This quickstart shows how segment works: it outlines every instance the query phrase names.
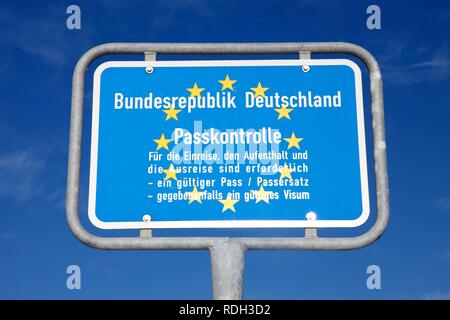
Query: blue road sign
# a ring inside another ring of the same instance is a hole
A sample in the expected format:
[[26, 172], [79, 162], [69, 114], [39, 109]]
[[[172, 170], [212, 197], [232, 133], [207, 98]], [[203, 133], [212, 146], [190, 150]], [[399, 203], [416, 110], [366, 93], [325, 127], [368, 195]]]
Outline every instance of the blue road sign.
[[106, 229], [252, 227], [355, 227], [364, 223], [369, 215], [369, 206], [361, 73], [359, 67], [349, 59], [318, 60], [180, 61], [131, 61], [107, 62], [97, 67], [94, 77], [90, 179], [88, 212], [90, 220], [95, 226]]

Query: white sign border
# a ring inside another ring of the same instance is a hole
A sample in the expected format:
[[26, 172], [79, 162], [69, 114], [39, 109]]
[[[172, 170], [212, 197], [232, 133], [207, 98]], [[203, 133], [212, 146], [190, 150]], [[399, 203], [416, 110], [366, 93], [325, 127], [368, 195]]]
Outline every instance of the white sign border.
[[[149, 229], [172, 228], [347, 228], [360, 226], [366, 222], [370, 213], [365, 134], [363, 102], [362, 81], [361, 71], [358, 65], [349, 59], [301, 59], [285, 60], [234, 60], [180, 61], [109, 61], [101, 64], [95, 71], [94, 76], [91, 142], [90, 172], [88, 206], [88, 217], [92, 224], [101, 229]], [[361, 191], [362, 197], [362, 213], [356, 220], [247, 220], [183, 221], [157, 221], [105, 222], [98, 219], [95, 212], [97, 168], [97, 162], [100, 96], [100, 78], [103, 71], [109, 68], [126, 67], [207, 67], [211, 66], [220, 67], [257, 66], [302, 66], [305, 65], [311, 66], [318, 65], [344, 65], [349, 67], [354, 71], [355, 79], [359, 155], [360, 163]]]

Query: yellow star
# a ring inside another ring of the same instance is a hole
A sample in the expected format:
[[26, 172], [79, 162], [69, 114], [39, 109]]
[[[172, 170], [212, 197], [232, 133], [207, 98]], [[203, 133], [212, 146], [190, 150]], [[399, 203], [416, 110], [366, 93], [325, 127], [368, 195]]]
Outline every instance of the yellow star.
[[261, 82], [258, 82], [258, 86], [255, 88], [251, 88], [252, 91], [254, 91], [254, 96], [256, 97], [261, 96], [265, 97], [266, 96], [265, 93], [269, 88], [266, 88], [262, 87]]
[[285, 162], [284, 165], [280, 170], [280, 179], [283, 179], [285, 177], [291, 179], [292, 179], [291, 173], [292, 171], [293, 170], [289, 168]]
[[278, 120], [280, 120], [282, 118], [287, 118], [289, 120], [291, 119], [289, 113], [293, 111], [293, 109], [291, 109], [285, 108], [287, 107], [283, 105], [282, 108], [274, 109], [279, 115], [278, 116]]
[[194, 86], [191, 88], [187, 88], [186, 90], [190, 92], [190, 97], [199, 97], [201, 96], [201, 92], [204, 91], [204, 88], [199, 88], [197, 85], [197, 83], [194, 83]]
[[156, 151], [160, 150], [162, 148], [169, 150], [168, 144], [173, 140], [171, 139], [166, 139], [163, 133], [159, 139], [155, 139], [153, 140], [156, 144], [157, 142], [157, 147]]
[[225, 80], [219, 80], [218, 82], [222, 84], [222, 88], [221, 91], [223, 91], [227, 89], [231, 89], [229, 90], [234, 91], [233, 84], [237, 82], [237, 80], [230, 80], [230, 79], [227, 73]]
[[166, 175], [164, 180], [168, 180], [172, 178], [172, 179], [177, 180], [176, 173], [176, 171], [173, 165], [174, 164], [170, 164], [169, 168], [163, 171]]
[[196, 186], [195, 186], [193, 190], [191, 192], [187, 192], [189, 195], [189, 204], [190, 204], [195, 201], [199, 202], [197, 203], [202, 203], [201, 199], [201, 195], [207, 191], [199, 192], [198, 190]]
[[257, 194], [256, 203], [260, 202], [261, 200], [267, 203], [269, 203], [269, 194], [270, 192], [265, 191], [263, 187], [262, 185], [259, 191], [257, 191]]
[[297, 138], [294, 133], [293, 131], [292, 134], [290, 138], [284, 138], [285, 141], [289, 143], [288, 146], [288, 150], [292, 147], [294, 147], [298, 149], [300, 149], [299, 142], [303, 140], [303, 138]]
[[232, 200], [229, 194], [225, 200], [217, 200], [222, 204], [223, 204], [222, 212], [224, 212], [229, 209], [230, 210], [234, 212], [236, 212], [234, 206], [239, 200]]
[[172, 118], [176, 120], [178, 120], [177, 114], [182, 111], [180, 110], [175, 110], [175, 107], [172, 105], [170, 109], [165, 110], [161, 110], [165, 113], [166, 113], [166, 117], [165, 121], [166, 121]]

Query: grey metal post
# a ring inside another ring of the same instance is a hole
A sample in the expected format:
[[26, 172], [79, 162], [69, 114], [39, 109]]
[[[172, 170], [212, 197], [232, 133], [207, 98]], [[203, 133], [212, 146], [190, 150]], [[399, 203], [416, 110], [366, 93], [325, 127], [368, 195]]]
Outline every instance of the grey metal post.
[[230, 239], [217, 242], [210, 250], [212, 276], [213, 298], [216, 300], [242, 300], [243, 277], [244, 270], [245, 248], [240, 242]]

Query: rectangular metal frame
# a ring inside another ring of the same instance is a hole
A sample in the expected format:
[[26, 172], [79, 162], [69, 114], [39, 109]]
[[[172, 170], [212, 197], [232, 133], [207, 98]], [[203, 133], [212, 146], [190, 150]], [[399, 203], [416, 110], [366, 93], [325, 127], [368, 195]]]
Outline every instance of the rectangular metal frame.
[[[68, 225], [76, 237], [86, 245], [99, 249], [134, 250], [177, 249], [194, 250], [210, 250], [212, 267], [214, 298], [239, 298], [242, 294], [242, 275], [244, 255], [245, 250], [349, 250], [367, 246], [375, 241], [383, 234], [389, 219], [389, 197], [384, 120], [382, 77], [377, 61], [367, 50], [354, 44], [341, 42], [312, 43], [179, 43], [175, 44], [165, 43], [113, 43], [96, 46], [85, 53], [77, 63], [73, 75], [67, 185], [66, 208]], [[188, 54], [192, 55], [213, 54], [229, 55], [238, 54], [277, 54], [336, 53], [353, 55], [363, 61], [369, 70], [375, 170], [377, 218], [374, 224], [365, 234], [355, 237], [333, 238], [320, 238], [315, 235], [302, 238], [252, 238], [246, 237], [236, 238], [214, 237], [145, 237], [125, 238], [99, 237], [92, 234], [83, 227], [79, 218], [80, 165], [83, 119], [83, 111], [85, 72], [92, 61], [104, 55], [115, 54], [145, 54], [150, 52], [160, 54]]]

